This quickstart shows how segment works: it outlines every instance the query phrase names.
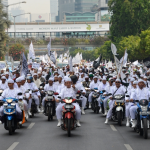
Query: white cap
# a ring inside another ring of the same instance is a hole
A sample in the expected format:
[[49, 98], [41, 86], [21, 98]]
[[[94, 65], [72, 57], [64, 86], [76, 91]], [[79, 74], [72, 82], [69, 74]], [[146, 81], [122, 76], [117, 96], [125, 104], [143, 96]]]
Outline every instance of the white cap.
[[54, 81], [54, 78], [50, 77], [48, 81]]
[[69, 77], [65, 79], [65, 82], [71, 82], [71, 77], [70, 79]]
[[106, 80], [106, 78], [107, 77], [103, 76], [102, 80]]
[[19, 76], [16, 80], [16, 82], [21, 82], [21, 78]]
[[34, 73], [33, 76], [37, 76], [37, 73]]
[[146, 84], [144, 80], [140, 79], [139, 78], [138, 83], [143, 82], [145, 84]]
[[134, 80], [133, 84], [137, 84], [139, 82], [135, 81]]
[[1, 79], [5, 79], [6, 81], [6, 77], [4, 76], [2, 76]]
[[5, 75], [9, 75], [9, 72], [5, 72]]
[[10, 79], [8, 79], [7, 83], [14, 83], [14, 80]]
[[95, 75], [93, 79], [97, 78], [98, 79], [97, 75], [96, 77]]
[[121, 80], [120, 79], [116, 79], [115, 82], [121, 82]]
[[133, 78], [130, 79], [131, 83], [132, 82], [136, 80]]
[[62, 78], [61, 74], [60, 76], [59, 74], [58, 78]]

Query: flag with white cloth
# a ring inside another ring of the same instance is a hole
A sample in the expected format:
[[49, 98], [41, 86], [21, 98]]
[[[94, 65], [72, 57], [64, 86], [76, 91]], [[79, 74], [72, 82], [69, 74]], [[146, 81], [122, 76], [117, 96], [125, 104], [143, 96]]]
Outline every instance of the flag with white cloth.
[[69, 63], [70, 71], [72, 72], [73, 71], [72, 58], [70, 55]]
[[21, 75], [23, 75], [27, 76], [28, 72], [28, 65], [27, 60], [25, 56], [24, 52], [22, 53], [21, 66], [21, 73], [20, 71]]
[[31, 40], [31, 43], [29, 47], [29, 59], [33, 59], [34, 60], [35, 59], [35, 55], [34, 48]]
[[121, 58], [120, 63], [120, 65], [121, 63], [123, 67], [127, 62], [128, 55], [127, 50], [126, 48], [124, 56]]
[[116, 47], [112, 42], [111, 44], [111, 48], [113, 55], [117, 55], [116, 51], [117, 53], [117, 49]]

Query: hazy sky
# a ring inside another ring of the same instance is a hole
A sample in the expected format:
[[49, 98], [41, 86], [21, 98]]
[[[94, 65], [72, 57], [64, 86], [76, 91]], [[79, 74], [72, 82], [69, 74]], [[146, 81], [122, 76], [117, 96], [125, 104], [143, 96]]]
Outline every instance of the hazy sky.
[[31, 14], [34, 13], [50, 13], [50, 0], [8, 0], [8, 4], [11, 4], [19, 2], [26, 1], [26, 3], [19, 4], [14, 6], [10, 6], [9, 9], [9, 10], [14, 7], [20, 6], [25, 12], [30, 12]]

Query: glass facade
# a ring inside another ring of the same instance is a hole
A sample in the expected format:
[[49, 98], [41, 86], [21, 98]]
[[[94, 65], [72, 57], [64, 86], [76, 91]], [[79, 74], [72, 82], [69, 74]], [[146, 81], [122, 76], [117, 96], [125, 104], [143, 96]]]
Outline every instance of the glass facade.
[[95, 22], [95, 13], [89, 12], [85, 13], [65, 13], [66, 22]]

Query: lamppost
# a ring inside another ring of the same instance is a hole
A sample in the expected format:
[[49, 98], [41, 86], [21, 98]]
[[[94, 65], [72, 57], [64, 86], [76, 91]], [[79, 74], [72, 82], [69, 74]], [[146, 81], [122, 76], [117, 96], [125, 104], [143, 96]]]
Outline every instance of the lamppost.
[[15, 22], [15, 18], [22, 15], [29, 14], [31, 15], [31, 13], [22, 13], [24, 14], [20, 14], [12, 17], [14, 17], [14, 32], [15, 44], [16, 42], [16, 31]]
[[[21, 4], [22, 3], [26, 3], [26, 1], [22, 1], [22, 2], [15, 3], [7, 5], [3, 5], [6, 7], [7, 13], [8, 15], [8, 7], [14, 5]], [[8, 33], [8, 27], [7, 29], [7, 35]], [[7, 14], [7, 18], [8, 20], [8, 16]]]

